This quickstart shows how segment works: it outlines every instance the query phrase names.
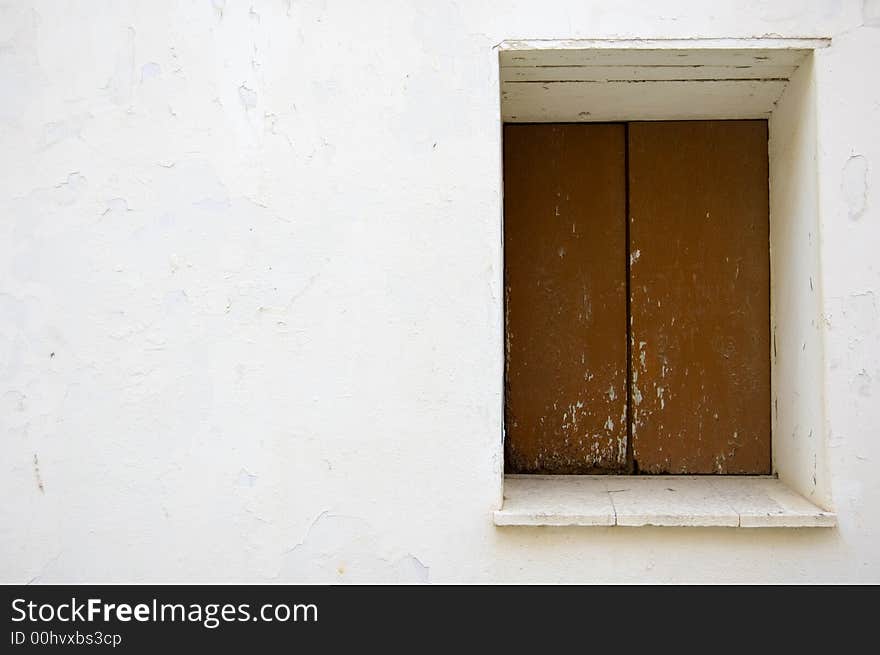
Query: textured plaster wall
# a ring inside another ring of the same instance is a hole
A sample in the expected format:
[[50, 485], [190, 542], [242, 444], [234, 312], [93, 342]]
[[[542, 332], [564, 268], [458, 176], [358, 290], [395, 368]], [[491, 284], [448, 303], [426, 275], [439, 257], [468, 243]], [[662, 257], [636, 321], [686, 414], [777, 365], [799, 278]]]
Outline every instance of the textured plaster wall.
[[[774, 0], [717, 2], [235, 2], [81, 2], [3, 2], [0, 14], [0, 582], [163, 581], [880, 581], [880, 263], [880, 184], [875, 177], [880, 156], [880, 3]], [[494, 528], [490, 517], [499, 495], [501, 406], [500, 175], [497, 42], [510, 38], [755, 37], [833, 37], [832, 46], [815, 55], [818, 194], [825, 364], [822, 370], [831, 496], [840, 524], [837, 530], [609, 529]]]

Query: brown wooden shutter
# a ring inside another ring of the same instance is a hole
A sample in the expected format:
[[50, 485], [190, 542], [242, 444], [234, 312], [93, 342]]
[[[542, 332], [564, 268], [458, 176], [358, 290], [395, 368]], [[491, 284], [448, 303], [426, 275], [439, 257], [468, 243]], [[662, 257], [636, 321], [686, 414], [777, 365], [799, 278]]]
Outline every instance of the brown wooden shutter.
[[506, 329], [505, 469], [509, 473], [582, 473], [621, 468], [626, 462], [626, 308], [625, 129], [623, 124], [507, 124], [504, 129], [504, 214]]
[[633, 122], [629, 127], [629, 178], [632, 395], [632, 451], [639, 470], [648, 473], [771, 473], [770, 437], [768, 172], [766, 121]]

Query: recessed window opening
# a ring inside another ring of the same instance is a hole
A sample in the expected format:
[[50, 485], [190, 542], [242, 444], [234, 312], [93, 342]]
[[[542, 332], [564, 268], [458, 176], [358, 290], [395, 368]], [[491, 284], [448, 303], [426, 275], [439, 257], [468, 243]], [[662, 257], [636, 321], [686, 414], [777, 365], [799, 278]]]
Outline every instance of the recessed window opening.
[[789, 488], [826, 508], [831, 506], [821, 385], [822, 354], [818, 230], [814, 49], [826, 47], [828, 41], [795, 39], [707, 39], [695, 41], [505, 41], [499, 54], [503, 152], [505, 309], [503, 458], [505, 474], [743, 474], [774, 475]]

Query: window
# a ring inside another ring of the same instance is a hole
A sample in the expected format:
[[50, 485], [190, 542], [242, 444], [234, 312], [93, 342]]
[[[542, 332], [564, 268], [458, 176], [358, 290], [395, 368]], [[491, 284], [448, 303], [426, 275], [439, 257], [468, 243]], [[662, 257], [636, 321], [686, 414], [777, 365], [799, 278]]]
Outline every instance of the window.
[[499, 45], [504, 203], [504, 321], [504, 425], [499, 428], [499, 493], [493, 516], [496, 525], [834, 527], [822, 392], [821, 294], [819, 268], [815, 92], [813, 50], [828, 46], [825, 39], [767, 39], [505, 41]]
[[769, 276], [767, 128], [766, 120], [509, 124], [504, 132], [506, 344], [506, 470], [513, 473], [581, 473], [770, 474], [770, 417]]

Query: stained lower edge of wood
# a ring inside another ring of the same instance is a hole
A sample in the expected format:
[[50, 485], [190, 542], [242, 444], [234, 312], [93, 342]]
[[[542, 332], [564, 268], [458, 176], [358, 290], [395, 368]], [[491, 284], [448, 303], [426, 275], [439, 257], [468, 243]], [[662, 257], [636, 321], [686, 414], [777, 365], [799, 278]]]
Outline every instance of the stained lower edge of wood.
[[615, 526], [628, 527], [651, 526], [682, 527], [801, 528], [836, 527], [836, 513], [820, 508], [776, 478], [765, 476], [571, 476], [509, 475], [505, 477], [503, 506], [493, 514], [496, 526]]

